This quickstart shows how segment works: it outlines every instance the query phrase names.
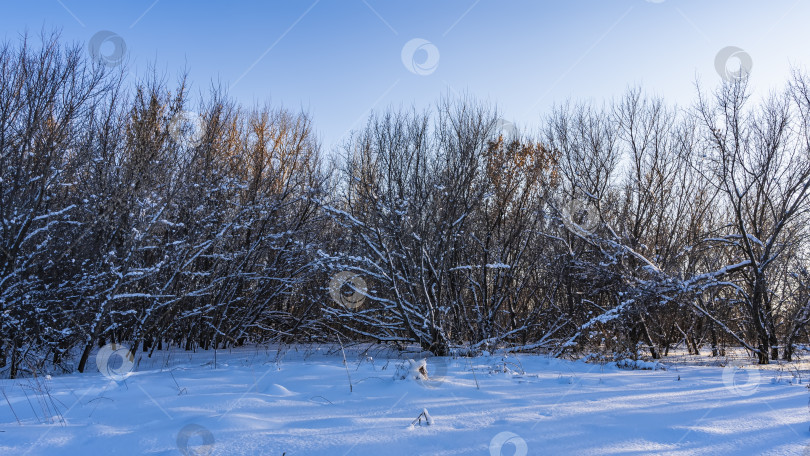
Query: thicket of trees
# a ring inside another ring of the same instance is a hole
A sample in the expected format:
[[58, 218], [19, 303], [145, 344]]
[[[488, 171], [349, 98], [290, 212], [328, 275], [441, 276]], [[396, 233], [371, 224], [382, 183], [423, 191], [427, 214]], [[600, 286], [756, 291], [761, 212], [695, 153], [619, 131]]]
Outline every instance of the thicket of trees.
[[[548, 351], [558, 356], [597, 351], [616, 357], [663, 356], [680, 343], [694, 353], [707, 349], [719, 356], [727, 344], [746, 347], [762, 364], [780, 357], [789, 361], [809, 338], [810, 298], [807, 245], [810, 186], [810, 77], [796, 71], [783, 91], [751, 103], [746, 77], [722, 84], [714, 93], [699, 92], [694, 107], [676, 108], [637, 89], [606, 105], [563, 104], [546, 117], [535, 136], [501, 132], [498, 111], [471, 98], [443, 99], [431, 111], [393, 110], [375, 114], [331, 158], [322, 152], [308, 115], [271, 107], [243, 108], [215, 89], [191, 113], [184, 79], [173, 86], [155, 75], [127, 87], [122, 73], [86, 58], [80, 47], [64, 45], [53, 35], [34, 47], [28, 40], [0, 46], [0, 375], [14, 377], [48, 366], [83, 371], [94, 348], [115, 341], [148, 353], [171, 346], [219, 348], [252, 342], [344, 340], [415, 344], [440, 356], [453, 347]], [[361, 297], [348, 306], [330, 298], [330, 282], [340, 272], [363, 279], [348, 282], [337, 292]]]

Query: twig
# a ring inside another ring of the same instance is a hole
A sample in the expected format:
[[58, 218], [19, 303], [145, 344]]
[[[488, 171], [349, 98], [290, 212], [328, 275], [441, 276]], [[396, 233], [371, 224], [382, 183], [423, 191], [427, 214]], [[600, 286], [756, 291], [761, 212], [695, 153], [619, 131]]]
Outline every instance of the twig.
[[411, 426], [415, 426], [413, 425], [418, 424], [421, 426], [421, 422], [422, 418], [424, 418], [426, 422], [427, 425], [429, 426], [433, 424], [433, 420], [426, 409], [423, 409], [423, 410], [420, 414], [411, 424]]
[[329, 402], [330, 405], [334, 405], [333, 403], [323, 396], [319, 395], [309, 398], [311, 399], [309, 400], [320, 397], [321, 398], [328, 402]]
[[182, 395], [185, 391], [187, 394], [187, 389], [183, 387], [182, 389], [179, 385], [179, 384], [174, 376], [172, 371], [169, 371], [172, 378], [178, 390], [178, 395]]
[[473, 374], [476, 385], [476, 389], [480, 390], [480, 387], [478, 381], [477, 382], [477, 377], [475, 373], [474, 368], [468, 357], [467, 361], [470, 367]]
[[19, 419], [5, 392], [4, 388], [3, 387], [0, 391], [3, 395], [7, 402], [15, 418], [19, 425], [23, 425], [22, 424]]
[[342, 342], [338, 333], [336, 332], [337, 337], [340, 345], [343, 356], [343, 363], [346, 370], [350, 388], [350, 393], [353, 392], [353, 387], [350, 375], [348, 368], [345, 352]]

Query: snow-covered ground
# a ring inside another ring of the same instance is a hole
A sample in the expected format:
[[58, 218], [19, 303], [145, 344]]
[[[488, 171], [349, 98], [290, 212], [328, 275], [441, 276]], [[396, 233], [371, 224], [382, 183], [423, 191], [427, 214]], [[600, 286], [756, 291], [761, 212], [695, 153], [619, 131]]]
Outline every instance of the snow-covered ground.
[[[380, 349], [348, 350], [346, 367], [340, 349], [302, 347], [280, 351], [254, 347], [223, 353], [201, 352], [191, 355], [184, 352], [161, 353], [130, 366], [108, 351], [100, 356], [103, 372], [0, 381], [0, 454], [61, 455], [130, 454], [165, 455], [183, 454], [240, 455], [544, 455], [549, 454], [634, 455], [741, 454], [810, 455], [808, 372], [778, 365], [761, 370], [749, 365], [743, 368], [700, 365], [709, 358], [677, 357], [662, 370], [627, 370], [608, 364], [563, 361], [536, 355], [484, 356], [472, 359], [428, 358], [429, 381], [397, 378], [412, 375], [419, 367]], [[431, 425], [424, 419], [411, 425], [425, 409], [430, 416]]]

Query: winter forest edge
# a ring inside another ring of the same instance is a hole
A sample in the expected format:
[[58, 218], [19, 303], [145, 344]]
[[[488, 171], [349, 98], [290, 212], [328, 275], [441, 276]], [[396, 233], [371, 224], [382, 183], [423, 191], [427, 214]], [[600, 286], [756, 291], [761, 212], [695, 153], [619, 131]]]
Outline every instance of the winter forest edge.
[[432, 110], [390, 109], [373, 114], [337, 151], [323, 151], [308, 114], [270, 106], [240, 107], [217, 87], [194, 103], [183, 76], [176, 83], [156, 73], [129, 87], [122, 72], [89, 60], [81, 46], [66, 44], [55, 34], [2, 44], [0, 56], [0, 378], [86, 371], [91, 352], [110, 342], [149, 354], [175, 346], [185, 350], [235, 347], [249, 343], [364, 342], [418, 346], [437, 355], [488, 350], [537, 351], [559, 357], [662, 358], [677, 344], [694, 353], [722, 354], [726, 347], [742, 347], [762, 365], [779, 358], [790, 362], [809, 343], [810, 283], [807, 221], [810, 214], [810, 76], [797, 68], [780, 91], [754, 101], [744, 75], [709, 90], [698, 85], [693, 105], [675, 107], [637, 87], [606, 103], [563, 103], [546, 115], [531, 134], [507, 128], [495, 107], [468, 96], [442, 96]]

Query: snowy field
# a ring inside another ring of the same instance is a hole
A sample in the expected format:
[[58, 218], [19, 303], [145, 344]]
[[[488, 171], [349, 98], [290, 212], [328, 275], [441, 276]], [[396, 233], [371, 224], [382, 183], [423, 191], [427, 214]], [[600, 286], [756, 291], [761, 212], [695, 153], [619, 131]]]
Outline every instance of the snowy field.
[[[775, 364], [761, 370], [754, 366], [736, 367], [732, 359], [724, 368], [708, 357], [675, 357], [664, 364], [665, 370], [620, 370], [615, 363], [589, 363], [558, 360], [536, 355], [484, 356], [476, 358], [427, 358], [427, 369], [432, 380], [413, 380], [419, 371], [402, 356], [375, 348], [346, 350], [347, 365], [339, 348], [302, 348], [280, 351], [253, 348], [229, 352], [212, 352], [156, 354], [154, 358], [137, 359], [134, 367], [105, 351], [100, 358], [103, 372], [0, 381], [0, 455], [99, 455], [103, 454], [190, 455], [544, 455], [548, 454], [631, 455], [751, 454], [810, 455], [808, 371]], [[425, 409], [430, 418], [414, 422]]]

